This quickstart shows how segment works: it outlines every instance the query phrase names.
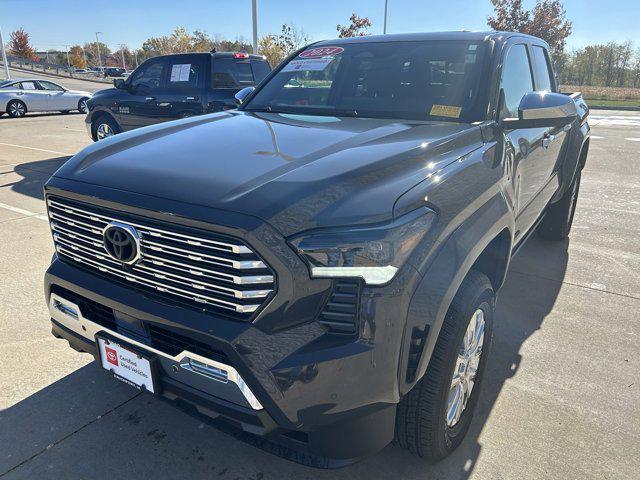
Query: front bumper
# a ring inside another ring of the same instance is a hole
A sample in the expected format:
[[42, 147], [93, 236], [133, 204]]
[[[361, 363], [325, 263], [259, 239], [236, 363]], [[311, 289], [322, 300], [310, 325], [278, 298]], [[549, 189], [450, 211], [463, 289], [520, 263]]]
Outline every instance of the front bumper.
[[[45, 296], [52, 309], [53, 334], [68, 340], [72, 347], [96, 355], [95, 335], [102, 331], [158, 357], [160, 369], [161, 396], [189, 406], [190, 410], [208, 418], [225, 418], [245, 433], [257, 436], [261, 448], [272, 442], [305, 454], [290, 457], [305, 463], [313, 454], [326, 460], [311, 463], [321, 466], [339, 466], [382, 448], [393, 439], [396, 406], [399, 400], [399, 386], [401, 347], [409, 301], [420, 276], [410, 268], [401, 269], [389, 286], [362, 289], [359, 304], [359, 325], [357, 334], [342, 335], [331, 333], [317, 320], [335, 285], [334, 280], [310, 279], [307, 267], [270, 225], [233, 212], [225, 212], [55, 179], [55, 185], [69, 188], [61, 189], [48, 185], [48, 192], [102, 204], [106, 208], [128, 209], [129, 213], [162, 220], [162, 212], [172, 212], [171, 220], [206, 230], [214, 223], [216, 230], [242, 239], [258, 251], [278, 274], [277, 295], [249, 321], [238, 321], [207, 311], [190, 308], [91, 271], [55, 256], [45, 276]], [[159, 328], [221, 353], [222, 360], [211, 361], [211, 357], [186, 348], [169, 354], [153, 345], [148, 335], [151, 328]], [[75, 296], [85, 298], [112, 311], [116, 319], [110, 325], [98, 322], [86, 315], [69, 316], [55, 306], [54, 300], [62, 298], [76, 305]], [[188, 359], [195, 360], [217, 372], [221, 378], [210, 378], [188, 368]], [[287, 451], [278, 446], [277, 454]]]

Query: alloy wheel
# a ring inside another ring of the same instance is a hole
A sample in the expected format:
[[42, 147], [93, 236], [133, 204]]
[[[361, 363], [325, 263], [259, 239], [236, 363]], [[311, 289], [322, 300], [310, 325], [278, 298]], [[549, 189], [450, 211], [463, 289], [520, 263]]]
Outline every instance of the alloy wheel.
[[10, 106], [9, 105], [9, 110], [12, 115], [16, 117], [21, 117], [25, 115], [26, 111], [25, 105], [20, 102], [12, 102]]
[[97, 128], [96, 131], [96, 135], [98, 140], [100, 140], [114, 135], [114, 132], [110, 125], [106, 123], [100, 123]]
[[484, 340], [485, 323], [483, 309], [477, 309], [473, 314], [460, 344], [459, 351], [450, 386], [448, 402], [446, 414], [446, 422], [449, 427], [454, 427], [459, 421], [466, 407], [474, 386], [480, 362]]

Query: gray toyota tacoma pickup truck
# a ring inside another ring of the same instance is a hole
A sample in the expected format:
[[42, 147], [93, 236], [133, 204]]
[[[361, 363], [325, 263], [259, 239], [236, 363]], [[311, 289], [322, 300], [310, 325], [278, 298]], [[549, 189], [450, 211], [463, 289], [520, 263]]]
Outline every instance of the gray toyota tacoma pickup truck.
[[491, 343], [496, 299], [512, 257], [534, 231], [552, 241], [568, 237], [589, 146], [588, 108], [579, 94], [561, 95], [547, 43], [535, 37], [505, 32], [457, 32], [374, 36], [323, 41], [295, 52], [257, 87], [237, 92], [238, 109], [146, 127], [102, 140], [81, 151], [58, 170], [44, 187], [56, 252], [44, 278], [54, 336], [66, 339], [76, 350], [88, 352], [116, 378], [174, 404], [256, 445], [305, 464], [327, 467], [346, 465], [393, 442], [432, 461], [445, 457], [462, 442], [477, 404]]

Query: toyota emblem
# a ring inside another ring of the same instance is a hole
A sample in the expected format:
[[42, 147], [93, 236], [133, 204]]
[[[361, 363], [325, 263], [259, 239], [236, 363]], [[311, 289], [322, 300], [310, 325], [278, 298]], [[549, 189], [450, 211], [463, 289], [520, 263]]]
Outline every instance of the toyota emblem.
[[141, 255], [140, 246], [140, 238], [134, 227], [118, 222], [113, 221], [103, 231], [103, 243], [105, 249], [111, 257], [125, 264], [130, 265], [139, 260]]

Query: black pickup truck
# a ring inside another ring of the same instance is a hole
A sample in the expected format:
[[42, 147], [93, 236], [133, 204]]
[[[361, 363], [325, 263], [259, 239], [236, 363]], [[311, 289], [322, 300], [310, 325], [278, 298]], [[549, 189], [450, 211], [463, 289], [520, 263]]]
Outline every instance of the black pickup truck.
[[91, 353], [104, 368], [131, 385], [178, 404], [261, 447], [310, 465], [329, 467], [343, 466], [392, 442], [430, 460], [442, 459], [461, 443], [474, 413], [491, 344], [495, 301], [511, 259], [534, 230], [551, 241], [568, 237], [589, 144], [588, 108], [579, 94], [560, 95], [547, 43], [523, 34], [459, 32], [375, 36], [322, 41], [294, 53], [254, 90], [238, 92], [239, 109], [152, 126], [96, 142], [70, 159], [46, 184], [45, 193], [56, 252], [44, 280], [54, 336], [66, 339], [74, 349]]
[[[95, 93], [87, 106], [88, 110], [85, 121], [89, 136], [95, 141], [136, 128], [197, 115], [235, 108], [237, 104], [234, 95], [241, 89], [256, 85], [267, 76], [271, 69], [265, 57], [241, 52], [210, 52], [167, 55], [154, 57], [141, 64], [126, 80], [114, 79], [114, 88], [102, 90]], [[109, 69], [105, 69], [105, 76], [109, 75]]]

